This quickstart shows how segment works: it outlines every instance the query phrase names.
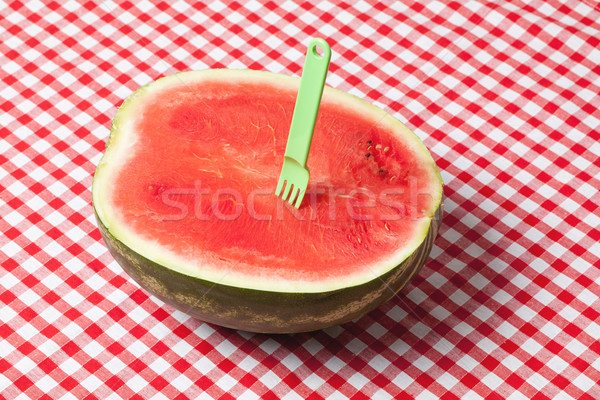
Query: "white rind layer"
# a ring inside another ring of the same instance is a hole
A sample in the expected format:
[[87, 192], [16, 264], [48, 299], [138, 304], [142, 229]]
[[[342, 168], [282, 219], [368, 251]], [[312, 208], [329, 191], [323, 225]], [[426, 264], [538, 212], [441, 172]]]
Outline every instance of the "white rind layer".
[[[137, 140], [134, 128], [136, 119], [142, 117], [144, 101], [164, 89], [171, 89], [177, 86], [195, 85], [204, 81], [216, 82], [221, 81], [227, 84], [252, 82], [256, 84], [262, 83], [286, 90], [297, 90], [300, 79], [262, 71], [219, 69], [177, 73], [160, 79], [140, 88], [121, 105], [113, 121], [106, 151], [97, 168], [93, 181], [92, 198], [97, 215], [111, 234], [134, 251], [155, 262], [180, 273], [224, 285], [243, 288], [288, 293], [311, 293], [326, 292], [359, 285], [377, 278], [399, 265], [409, 257], [425, 240], [436, 211], [441, 206], [443, 182], [436, 165], [425, 145], [409, 128], [383, 110], [357, 97], [326, 86], [321, 102], [334, 103], [355, 110], [359, 109], [363, 115], [398, 135], [402, 140], [431, 172], [433, 182], [439, 182], [439, 190], [432, 190], [433, 201], [427, 217], [415, 220], [416, 227], [412, 239], [403, 247], [376, 263], [363, 266], [362, 273], [322, 280], [290, 280], [279, 277], [257, 276], [242, 273], [245, 269], [243, 259], [237, 264], [236, 269], [226, 273], [218, 266], [187, 259], [156, 242], [151, 242], [130, 228], [125, 221], [121, 221], [115, 207], [111, 203], [111, 181], [134, 151]], [[251, 266], [245, 270], [253, 271]]]

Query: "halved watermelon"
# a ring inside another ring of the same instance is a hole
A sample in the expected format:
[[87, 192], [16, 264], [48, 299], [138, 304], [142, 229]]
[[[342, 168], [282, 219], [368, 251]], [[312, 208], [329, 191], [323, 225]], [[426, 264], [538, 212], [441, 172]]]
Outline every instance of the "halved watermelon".
[[414, 133], [384, 111], [356, 97], [325, 87], [308, 162], [312, 178], [299, 211], [274, 195], [300, 80], [266, 72], [224, 69], [177, 73], [142, 87], [123, 103], [114, 119], [106, 151], [96, 171], [93, 186], [93, 203], [101, 233], [114, 258], [142, 287], [173, 306], [203, 320], [236, 329], [275, 333], [309, 331], [349, 321], [375, 308], [405, 286], [426, 261], [441, 220], [442, 180], [430, 153]]

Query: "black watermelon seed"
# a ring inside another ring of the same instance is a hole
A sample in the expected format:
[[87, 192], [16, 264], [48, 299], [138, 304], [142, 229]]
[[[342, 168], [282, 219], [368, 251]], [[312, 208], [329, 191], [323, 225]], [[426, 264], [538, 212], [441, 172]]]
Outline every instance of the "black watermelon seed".
[[372, 140], [370, 140], [366, 143], [370, 145], [371, 143], [372, 145]]
[[369, 154], [366, 154], [366, 158], [369, 158], [371, 155], [371, 153], [367, 153]]

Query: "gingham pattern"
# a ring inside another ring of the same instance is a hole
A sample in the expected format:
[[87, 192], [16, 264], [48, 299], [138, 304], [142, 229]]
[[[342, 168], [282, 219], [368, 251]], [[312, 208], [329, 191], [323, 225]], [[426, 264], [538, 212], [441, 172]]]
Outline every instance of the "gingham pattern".
[[[311, 3], [189, 2], [45, 2], [27, 0], [0, 6], [0, 399], [214, 398], [249, 399], [386, 399], [412, 397], [420, 399], [600, 399], [600, 359], [600, 4], [590, 1], [444, 1]], [[311, 36], [325, 36], [334, 51], [327, 83], [384, 107], [415, 130], [431, 150], [445, 180], [446, 215], [431, 258], [413, 283], [389, 303], [353, 322], [319, 332], [286, 336], [270, 336], [233, 331], [200, 322], [172, 309], [142, 290], [121, 270], [104, 247], [93, 218], [90, 189], [94, 170], [102, 153], [116, 107], [138, 86], [175, 71], [219, 67], [260, 69], [299, 75], [305, 47]]]

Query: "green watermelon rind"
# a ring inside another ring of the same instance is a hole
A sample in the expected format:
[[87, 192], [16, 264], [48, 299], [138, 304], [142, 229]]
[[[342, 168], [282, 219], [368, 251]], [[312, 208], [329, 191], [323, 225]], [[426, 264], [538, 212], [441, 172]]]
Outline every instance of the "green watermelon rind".
[[439, 207], [436, 212], [424, 241], [408, 258], [391, 270], [364, 283], [356, 286], [316, 293], [286, 293], [235, 287], [201, 279], [178, 272], [157, 263], [136, 252], [112, 235], [96, 213], [96, 218], [102, 236], [111, 253], [122, 268], [143, 288], [164, 302], [185, 313], [206, 322], [230, 328], [253, 332], [275, 334], [306, 332], [322, 329], [348, 322], [373, 310], [393, 297], [406, 286], [421, 269], [428, 257], [441, 222], [444, 207]]

